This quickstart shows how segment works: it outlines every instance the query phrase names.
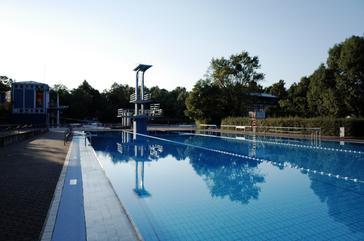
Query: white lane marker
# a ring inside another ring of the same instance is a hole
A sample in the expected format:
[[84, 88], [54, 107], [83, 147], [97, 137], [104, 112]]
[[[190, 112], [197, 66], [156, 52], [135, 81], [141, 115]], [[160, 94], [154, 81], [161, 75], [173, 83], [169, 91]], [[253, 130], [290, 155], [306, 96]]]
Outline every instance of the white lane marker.
[[70, 179], [70, 180], [69, 184], [72, 185], [77, 185], [77, 179]]
[[[281, 142], [277, 142], [261, 140], [257, 141], [259, 143], [272, 144], [277, 145], [290, 146], [303, 148], [316, 149], [324, 150], [329, 151], [344, 152], [348, 152], [358, 154], [364, 154], [364, 152], [363, 151], [359, 151], [344, 149], [338, 149], [327, 147], [314, 146], [299, 144], [294, 144]], [[193, 135], [198, 136], [202, 136], [218, 138], [225, 139], [240, 140], [242, 141], [253, 142], [253, 140], [247, 139], [238, 139], [230, 137], [220, 136], [204, 134], [198, 134], [194, 133], [196, 134], [191, 134], [193, 137]]]
[[[176, 144], [188, 146], [193, 147], [200, 149], [206, 150], [217, 153], [222, 153], [228, 155], [233, 156], [237, 155], [235, 153], [227, 152], [224, 153], [219, 150], [205, 147], [187, 143], [176, 141], [171, 140], [154, 136], [153, 136], [142, 134], [137, 133], [137, 135], [145, 137], [159, 140]], [[355, 182], [364, 183], [364, 180], [362, 180], [355, 178], [349, 178], [341, 177], [341, 176], [330, 173], [321, 172], [320, 174], [322, 175], [326, 175], [326, 176], [344, 180], [347, 181], [351, 181]], [[258, 162], [266, 162], [273, 163], [273, 161], [248, 156], [244, 155], [239, 155], [241, 158], [254, 160]], [[296, 168], [299, 168], [299, 170], [308, 172], [309, 173], [313, 173], [313, 170], [312, 170], [297, 166]], [[277, 162], [277, 165], [280, 166], [284, 167], [284, 163]], [[130, 133], [132, 132], [128, 132], [126, 133]]]

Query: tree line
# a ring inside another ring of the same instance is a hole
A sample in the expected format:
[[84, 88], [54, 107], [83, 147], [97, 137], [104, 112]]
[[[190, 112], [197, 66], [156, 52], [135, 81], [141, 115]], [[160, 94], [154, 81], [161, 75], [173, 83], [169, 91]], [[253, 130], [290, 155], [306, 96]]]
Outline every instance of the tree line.
[[279, 100], [277, 106], [273, 107], [268, 111], [270, 115], [276, 117], [296, 116], [301, 117], [345, 117], [349, 116], [354, 117], [364, 117], [364, 37], [353, 36], [340, 43], [335, 45], [329, 49], [326, 64], [322, 63], [318, 67], [311, 75], [302, 77], [300, 81], [291, 85], [287, 90], [285, 87], [285, 81], [281, 80], [265, 89], [266, 92], [279, 96]]
[[322, 63], [311, 75], [302, 77], [300, 81], [291, 85], [287, 90], [283, 79], [265, 88], [259, 84], [264, 78], [264, 74], [259, 72], [260, 64], [257, 56], [251, 57], [244, 51], [238, 54], [232, 55], [228, 58], [220, 58], [211, 60], [209, 69], [204, 79], [200, 79], [194, 86], [186, 100], [186, 115], [196, 120], [219, 124], [223, 118], [231, 116], [246, 116], [249, 108], [255, 100], [248, 93], [257, 92], [264, 92], [272, 94], [278, 97], [278, 103], [267, 110], [268, 117], [331, 117], [335, 118], [351, 116], [364, 117], [364, 37], [353, 36], [329, 49], [326, 64]]
[[[134, 88], [127, 85], [114, 83], [110, 88], [100, 92], [92, 87], [85, 79], [83, 83], [76, 88], [69, 90], [66, 86], [59, 84], [52, 87], [50, 93], [52, 103], [55, 104], [57, 94], [58, 92], [61, 104], [69, 107], [67, 108], [62, 115], [64, 119], [69, 121], [86, 120], [95, 120], [103, 122], [120, 122], [120, 119], [116, 118], [118, 108], [131, 109], [135, 106], [129, 102], [129, 97], [134, 92]], [[164, 112], [164, 117], [161, 121], [169, 123], [181, 122], [188, 121], [187, 117], [184, 115], [185, 105], [184, 103], [187, 95], [187, 90], [183, 87], [178, 87], [171, 91], [164, 89], [163, 90], [156, 86], [154, 87], [145, 89], [146, 93], [151, 93], [151, 95], [156, 102], [159, 103]]]
[[[169, 123], [188, 122], [193, 120], [219, 124], [223, 118], [231, 116], [246, 116], [251, 106], [256, 101], [250, 94], [264, 92], [272, 94], [278, 97], [277, 104], [267, 109], [267, 115], [271, 117], [318, 117], [327, 116], [336, 118], [349, 116], [358, 117], [364, 117], [364, 36], [353, 36], [329, 49], [326, 63], [322, 63], [311, 75], [302, 77], [299, 82], [293, 84], [287, 89], [285, 80], [280, 80], [270, 86], [263, 88], [260, 83], [264, 80], [264, 75], [260, 70], [259, 58], [255, 56], [250, 56], [248, 52], [244, 51], [229, 57], [213, 58], [205, 76], [197, 81], [190, 93], [183, 87], [178, 87], [171, 91], [162, 89], [157, 86], [146, 89], [161, 106], [164, 112], [165, 118], [159, 121]], [[93, 88], [86, 80], [79, 86], [71, 90], [61, 84], [56, 85], [51, 88], [51, 101], [55, 102], [56, 93], [59, 93], [61, 103], [70, 107], [63, 112], [63, 117], [70, 120], [92, 119], [104, 122], [117, 122], [116, 114], [118, 108], [133, 108], [129, 101], [129, 96], [134, 92], [134, 88], [127, 85], [114, 83], [110, 88], [101, 92]], [[1, 75], [0, 82], [0, 91], [8, 91], [13, 80]]]

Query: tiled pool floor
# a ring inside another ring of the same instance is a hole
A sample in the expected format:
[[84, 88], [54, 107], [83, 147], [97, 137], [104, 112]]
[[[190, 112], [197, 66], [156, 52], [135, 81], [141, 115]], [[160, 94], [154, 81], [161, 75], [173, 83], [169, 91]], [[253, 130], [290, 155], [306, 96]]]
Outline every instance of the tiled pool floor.
[[[245, 141], [189, 135], [161, 135], [157, 137], [146, 136], [134, 141], [129, 136], [101, 134], [93, 140], [93, 145], [106, 173], [119, 197], [132, 216], [146, 240], [364, 240], [364, 184], [360, 181], [364, 180], [364, 155], [360, 152], [346, 152], [323, 149], [265, 143], [256, 143]], [[361, 148], [353, 146], [347, 146], [351, 148]]]

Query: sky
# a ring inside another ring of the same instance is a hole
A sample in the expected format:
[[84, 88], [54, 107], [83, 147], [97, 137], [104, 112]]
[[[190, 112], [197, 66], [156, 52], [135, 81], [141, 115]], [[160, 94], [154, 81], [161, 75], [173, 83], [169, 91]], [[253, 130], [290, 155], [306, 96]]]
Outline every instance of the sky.
[[353, 35], [364, 36], [364, 0], [358, 0], [275, 0], [240, 1], [228, 0], [201, 0], [161, 1], [157, 0], [119, 1], [102, 0], [84, 1], [68, 0], [56, 1], [0, 0], [0, 74], [21, 81], [31, 80], [48, 83], [51, 87], [55, 84], [64, 84], [70, 89], [77, 87], [85, 79], [95, 88], [101, 91], [110, 88], [112, 83], [135, 85], [135, 73], [133, 69], [140, 63], [154, 65], [145, 75], [145, 84], [150, 87], [155, 85], [170, 90], [178, 86], [183, 86], [190, 90], [199, 79], [203, 78], [212, 58], [227, 57], [245, 50], [252, 56], [258, 56], [265, 79], [259, 84], [267, 86], [283, 78], [288, 88], [293, 82], [298, 82], [301, 77], [309, 75], [322, 63], [326, 61], [328, 49]]

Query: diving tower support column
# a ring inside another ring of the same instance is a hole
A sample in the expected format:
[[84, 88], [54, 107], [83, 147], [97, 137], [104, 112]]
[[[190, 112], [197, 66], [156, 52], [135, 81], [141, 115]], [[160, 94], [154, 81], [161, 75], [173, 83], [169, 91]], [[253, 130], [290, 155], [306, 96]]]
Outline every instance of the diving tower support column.
[[142, 76], [141, 91], [141, 102], [142, 100], [141, 107], [141, 112], [144, 113], [144, 102], [143, 104], [144, 98], [144, 73], [146, 72], [142, 72]]
[[136, 139], [136, 134], [138, 130], [137, 129], [137, 119], [136, 119], [138, 115], [138, 100], [139, 78], [139, 70], [137, 70], [136, 73], [136, 79], [135, 96], [135, 100], [134, 98], [135, 103], [134, 114], [135, 118], [133, 122], [133, 139]]
[[[144, 108], [144, 104], [148, 102], [148, 101], [144, 99], [144, 77], [145, 71], [146, 71], [153, 66], [149, 65], [140, 64], [133, 70], [136, 71], [136, 78], [135, 95], [134, 99], [130, 101], [134, 103], [135, 107], [134, 108], [133, 132], [133, 139], [136, 139], [137, 133], [142, 134], [146, 134], [147, 132], [147, 121], [148, 117], [145, 112]], [[140, 71], [142, 73], [141, 84], [139, 88], [139, 75]], [[139, 109], [139, 103], [140, 105], [140, 112]], [[139, 89], [140, 87], [140, 91], [139, 93]]]

